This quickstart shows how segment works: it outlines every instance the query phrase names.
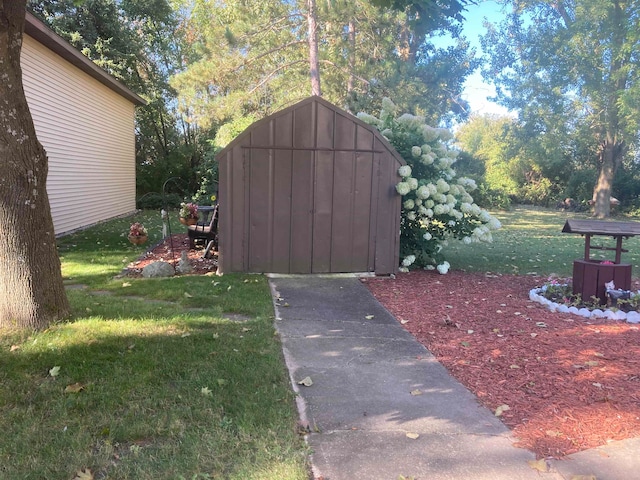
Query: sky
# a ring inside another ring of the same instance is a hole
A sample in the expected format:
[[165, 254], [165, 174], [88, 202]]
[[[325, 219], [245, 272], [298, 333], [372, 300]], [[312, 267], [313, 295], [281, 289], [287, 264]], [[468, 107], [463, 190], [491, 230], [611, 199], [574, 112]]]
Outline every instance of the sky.
[[[463, 25], [463, 34], [477, 50], [476, 56], [482, 56], [482, 51], [480, 44], [479, 37], [486, 32], [482, 22], [486, 19], [493, 23], [498, 23], [503, 18], [502, 7], [492, 0], [480, 1], [479, 5], [469, 5], [463, 14], [465, 18]], [[508, 114], [507, 109], [496, 104], [486, 98], [495, 95], [495, 87], [484, 82], [479, 71], [477, 71], [468, 78], [464, 85], [464, 90], [462, 97], [469, 102], [472, 112], [476, 114]]]

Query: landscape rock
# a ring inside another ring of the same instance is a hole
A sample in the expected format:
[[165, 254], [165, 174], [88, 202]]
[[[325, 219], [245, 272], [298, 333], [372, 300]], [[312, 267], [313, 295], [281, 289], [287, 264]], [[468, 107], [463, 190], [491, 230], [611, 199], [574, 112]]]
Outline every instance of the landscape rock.
[[173, 266], [167, 262], [159, 261], [150, 264], [144, 267], [142, 271], [142, 276], [146, 278], [169, 277], [174, 276], [175, 272]]

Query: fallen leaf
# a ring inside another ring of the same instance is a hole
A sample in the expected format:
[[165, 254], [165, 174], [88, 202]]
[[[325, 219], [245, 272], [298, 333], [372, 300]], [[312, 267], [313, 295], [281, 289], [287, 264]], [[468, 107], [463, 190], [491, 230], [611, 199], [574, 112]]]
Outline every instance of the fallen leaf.
[[510, 408], [508, 405], [504, 404], [497, 407], [494, 414], [496, 417], [500, 417], [503, 413], [504, 412], [510, 410]]
[[533, 338], [535, 338], [539, 335], [536, 333], [532, 333], [529, 335]]
[[194, 296], [188, 293], [189, 292], [184, 292], [184, 296], [187, 298], [191, 298]]
[[416, 433], [414, 433], [408, 432], [410, 433], [406, 433], [406, 437], [410, 438], [411, 439], [418, 439], [420, 435]]
[[251, 331], [251, 328], [245, 327], [241, 330], [244, 332], [247, 332]]
[[72, 479], [75, 480], [91, 480], [95, 479], [90, 469], [88, 468], [76, 472], [76, 476]]
[[597, 388], [602, 388], [602, 384], [600, 383], [592, 383], [593, 386]]
[[408, 323], [408, 320], [402, 320], [399, 322], [403, 325]]
[[604, 357], [604, 354], [597, 352], [593, 354], [595, 355], [594, 356], [600, 357]]
[[596, 476], [594, 475], [573, 475], [571, 478], [571, 480], [597, 480]]
[[462, 344], [461, 345], [464, 347], [469, 347], [470, 343], [465, 341], [464, 341], [460, 343]]
[[374, 315], [367, 315], [366, 314], [365, 319], [370, 320], [374, 318]]
[[290, 307], [289, 303], [285, 303], [281, 306], [286, 307]]
[[66, 393], [78, 393], [82, 390], [84, 389], [84, 384], [78, 382], [67, 386], [64, 391]]
[[547, 326], [548, 325], [544, 322], [536, 322], [536, 326], [543, 328], [546, 328]]
[[124, 282], [122, 285], [123, 288], [130, 287], [131, 285], [131, 283], [129, 282]]
[[219, 386], [223, 386], [229, 383], [228, 380], [220, 378], [216, 380]]
[[207, 387], [202, 387], [201, 390], [201, 394], [205, 396], [212, 396], [212, 391]]
[[219, 334], [218, 333], [214, 333], [213, 336], [214, 339], [218, 339], [219, 338]]
[[474, 330], [468, 330], [467, 333], [469, 334], [473, 334], [474, 332]]
[[549, 467], [546, 460], [542, 458], [536, 461], [532, 460], [527, 461], [527, 462], [531, 468], [537, 470], [541, 472], [547, 472], [549, 471]]
[[559, 437], [563, 434], [559, 431], [555, 430], [548, 430], [545, 432], [547, 436], [554, 437]]
[[49, 370], [49, 372], [50, 376], [54, 377], [58, 376], [61, 368], [60, 366], [55, 366]]
[[190, 336], [191, 334], [187, 332], [185, 334], [184, 332], [181, 336], [181, 338], [185, 338]]
[[298, 382], [299, 385], [303, 385], [304, 386], [309, 387], [313, 385], [313, 383], [312, 379], [308, 376], [302, 380]]
[[508, 368], [513, 369], [520, 369], [521, 367], [515, 364], [513, 364]]
[[592, 367], [600, 365], [598, 361], [588, 361], [584, 363], [586, 364], [585, 365]]
[[414, 389], [416, 390], [410, 391], [411, 395], [416, 396], [421, 395], [424, 393], [420, 390], [418, 389]]
[[18, 345], [12, 345], [10, 348], [10, 352], [13, 352], [20, 349], [21, 347]]

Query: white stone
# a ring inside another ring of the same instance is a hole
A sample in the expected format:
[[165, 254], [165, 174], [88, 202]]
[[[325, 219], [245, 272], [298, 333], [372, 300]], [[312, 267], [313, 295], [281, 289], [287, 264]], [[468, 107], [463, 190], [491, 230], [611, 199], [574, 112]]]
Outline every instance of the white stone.
[[640, 313], [633, 311], [627, 313], [627, 316], [626, 321], [629, 323], [633, 323], [635, 324], [640, 323]]
[[558, 305], [557, 310], [561, 313], [567, 313], [569, 312], [569, 308], [565, 305]]
[[591, 313], [592, 316], [596, 318], [605, 318], [606, 315], [605, 314], [602, 310], [598, 309], [594, 309]]
[[568, 308], [568, 312], [573, 314], [578, 315], [579, 313], [578, 308], [574, 306], [572, 306]]
[[586, 308], [582, 308], [578, 310], [578, 314], [583, 317], [585, 318], [589, 318], [591, 315], [591, 311]]

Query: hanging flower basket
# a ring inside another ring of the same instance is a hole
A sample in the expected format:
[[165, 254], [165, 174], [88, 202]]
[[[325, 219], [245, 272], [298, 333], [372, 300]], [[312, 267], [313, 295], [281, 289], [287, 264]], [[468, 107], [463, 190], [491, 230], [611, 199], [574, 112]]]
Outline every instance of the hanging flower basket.
[[144, 244], [147, 240], [149, 236], [143, 235], [130, 235], [129, 234], [128, 239], [132, 244], [136, 245], [140, 245]]
[[198, 219], [196, 216], [196, 218], [190, 217], [191, 218], [180, 217], [179, 219], [181, 224], [186, 225], [194, 225], [197, 223]]
[[130, 226], [130, 230], [128, 235], [128, 239], [132, 244], [137, 245], [142, 245], [147, 241], [148, 237], [148, 233], [145, 227], [141, 223], [137, 222]]

